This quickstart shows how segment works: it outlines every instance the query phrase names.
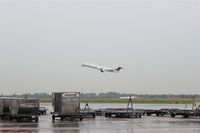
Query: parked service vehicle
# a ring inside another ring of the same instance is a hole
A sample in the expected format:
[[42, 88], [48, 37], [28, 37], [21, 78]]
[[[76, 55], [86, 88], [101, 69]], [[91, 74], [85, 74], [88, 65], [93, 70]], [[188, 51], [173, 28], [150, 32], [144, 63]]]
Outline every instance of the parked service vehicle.
[[60, 119], [61, 121], [65, 119], [73, 120], [77, 119], [82, 120], [83, 118], [83, 117], [80, 113], [80, 92], [53, 92], [52, 95], [52, 104], [54, 111], [52, 114], [52, 120], [54, 121], [56, 117], [60, 117]]
[[38, 119], [38, 115], [39, 103], [39, 99], [27, 98], [13, 98], [12, 100], [11, 98], [11, 103], [9, 107], [11, 113], [10, 116], [10, 120], [16, 119], [17, 121], [26, 120], [30, 121], [35, 120], [37, 123]]
[[0, 97], [0, 116], [2, 120], [7, 119], [9, 119], [9, 117], [11, 113], [9, 107], [11, 104], [11, 98], [9, 97]]
[[3, 113], [4, 103], [3, 99], [0, 99], [0, 116], [2, 119]]
[[45, 107], [39, 107], [38, 112], [39, 115], [46, 115], [48, 109]]
[[87, 102], [84, 108], [84, 110], [83, 108], [80, 112], [84, 118], [95, 118], [96, 116], [96, 111], [91, 109], [90, 107], [89, 109], [89, 105]]
[[33, 120], [38, 121], [38, 113], [39, 103], [39, 99], [27, 98], [22, 98], [4, 97], [0, 97], [0, 115], [1, 119], [7, 119], [11, 120], [16, 119], [17, 121], [26, 120], [24, 119], [31, 121]]

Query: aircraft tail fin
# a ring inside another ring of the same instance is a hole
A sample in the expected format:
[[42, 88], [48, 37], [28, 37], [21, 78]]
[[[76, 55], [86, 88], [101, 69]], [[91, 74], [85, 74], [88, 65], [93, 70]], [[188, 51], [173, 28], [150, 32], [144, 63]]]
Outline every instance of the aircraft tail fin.
[[82, 62], [81, 67], [83, 67], [87, 66], [87, 63], [83, 63]]
[[114, 70], [120, 71], [120, 70], [125, 68], [119, 67], [118, 67]]

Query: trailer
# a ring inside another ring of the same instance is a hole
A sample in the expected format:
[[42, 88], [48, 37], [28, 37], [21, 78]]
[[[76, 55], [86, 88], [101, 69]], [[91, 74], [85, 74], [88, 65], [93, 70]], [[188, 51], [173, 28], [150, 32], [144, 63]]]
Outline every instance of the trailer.
[[105, 117], [109, 117], [120, 118], [141, 118], [142, 116], [143, 111], [139, 110], [133, 109], [133, 103], [131, 95], [129, 98], [128, 96], [128, 101], [127, 108], [107, 108], [105, 112]]
[[172, 118], [176, 117], [177, 116], [181, 116], [185, 118], [194, 117], [200, 117], [200, 110], [196, 109], [197, 110], [177, 110], [171, 111], [171, 114], [170, 114]]
[[106, 109], [96, 109], [95, 112], [97, 116], [105, 116]]
[[89, 105], [87, 102], [83, 110], [80, 111], [80, 112], [84, 118], [95, 118], [96, 117], [96, 113], [94, 109], [93, 111], [90, 107], [89, 109]]
[[142, 113], [139, 111], [129, 109], [123, 108], [115, 108], [117, 109], [111, 108], [107, 108], [105, 113], [105, 117], [106, 117], [110, 118], [108, 117], [121, 118], [140, 118], [142, 117]]
[[11, 121], [14, 120], [19, 121], [17, 122], [25, 120], [27, 121], [30, 121], [35, 120], [35, 122], [38, 122], [38, 115], [39, 103], [39, 99], [27, 98], [12, 98], [11, 100], [10, 98], [10, 103], [9, 107], [10, 113], [9, 117]]
[[185, 109], [180, 110], [182, 109], [171, 110], [170, 113], [171, 117], [173, 117], [173, 118], [177, 116], [181, 116], [185, 118], [194, 117], [199, 117], [200, 119], [200, 104], [195, 102], [195, 98], [194, 97], [192, 101], [191, 105], [192, 103], [192, 108], [191, 109], [187, 109], [188, 104], [186, 104]]
[[82, 114], [80, 112], [80, 92], [53, 92], [52, 95], [52, 104], [54, 111], [53, 113], [52, 111], [52, 121], [55, 121], [56, 117], [59, 117], [62, 122], [64, 119], [75, 120], [79, 119], [81, 121], [83, 118]]
[[47, 113], [48, 108], [44, 107], [39, 107], [38, 111], [38, 115], [46, 115]]
[[157, 116], [171, 115], [170, 114], [170, 109], [161, 109], [157, 110], [153, 109], [146, 109], [145, 111], [144, 109], [144, 114], [147, 114], [145, 115], [150, 116], [154, 114]]

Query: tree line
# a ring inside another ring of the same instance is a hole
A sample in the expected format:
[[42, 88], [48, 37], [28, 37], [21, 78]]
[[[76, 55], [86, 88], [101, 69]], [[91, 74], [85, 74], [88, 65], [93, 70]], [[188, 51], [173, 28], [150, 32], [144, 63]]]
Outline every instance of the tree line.
[[[198, 94], [129, 94], [125, 93], [109, 92], [102, 93], [104, 92], [100, 93], [81, 93], [80, 96], [82, 98], [116, 98], [125, 97], [134, 96], [142, 98], [200, 98], [200, 95]], [[6, 95], [2, 95], [0, 96], [11, 97], [20, 97], [22, 98], [26, 96], [30, 98], [51, 98], [52, 95], [48, 93], [36, 93], [32, 94], [28, 93], [23, 93], [25, 94], [18, 94]]]

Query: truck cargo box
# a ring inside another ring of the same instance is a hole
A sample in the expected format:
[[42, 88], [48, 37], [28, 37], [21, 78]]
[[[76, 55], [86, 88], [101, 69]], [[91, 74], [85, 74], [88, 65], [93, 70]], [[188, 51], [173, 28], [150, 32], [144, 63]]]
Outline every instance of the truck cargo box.
[[0, 113], [1, 119], [11, 119], [9, 120], [15, 119], [19, 120], [24, 119], [33, 120], [38, 121], [38, 113], [39, 103], [39, 99], [27, 98], [21, 98], [5, 97], [1, 97], [0, 100]]
[[3, 99], [0, 99], [0, 115], [3, 114], [4, 103]]
[[65, 118], [69, 118], [71, 119], [78, 118], [82, 119], [80, 115], [80, 92], [53, 92], [52, 95], [52, 104], [54, 111], [53, 116], [52, 114], [52, 119], [55, 120], [55, 117], [60, 117], [61, 121], [62, 120]]
[[11, 102], [9, 107], [10, 111], [10, 120], [16, 119], [17, 121], [26, 120], [30, 121], [35, 120], [37, 123], [38, 119], [38, 115], [39, 103], [39, 99], [27, 98], [14, 98], [10, 100], [12, 101]]
[[0, 115], [1, 119], [8, 119], [10, 114], [10, 110], [9, 107], [11, 103], [11, 98], [9, 97], [0, 97]]
[[59, 93], [53, 93], [53, 104], [54, 112], [57, 113], [65, 114], [66, 113], [74, 113], [79, 112], [80, 108], [80, 93], [78, 92], [63, 92]]
[[34, 99], [27, 98], [23, 99], [11, 99], [11, 105], [9, 107], [10, 110], [12, 115], [28, 114], [36, 114], [38, 113], [39, 105], [39, 99]]

